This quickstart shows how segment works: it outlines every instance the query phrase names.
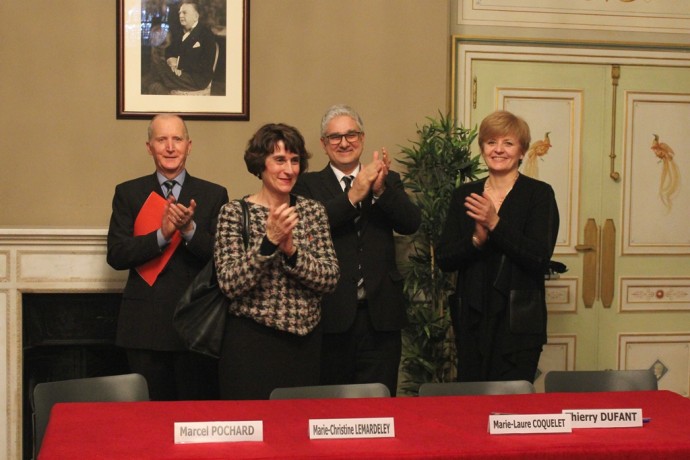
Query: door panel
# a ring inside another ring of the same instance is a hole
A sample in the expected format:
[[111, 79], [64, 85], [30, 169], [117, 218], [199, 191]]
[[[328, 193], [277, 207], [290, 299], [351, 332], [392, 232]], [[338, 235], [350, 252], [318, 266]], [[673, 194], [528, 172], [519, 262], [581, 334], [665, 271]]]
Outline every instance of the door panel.
[[[690, 231], [688, 220], [690, 214], [690, 152], [685, 145], [690, 121], [690, 68], [675, 67], [621, 66], [617, 105], [616, 146], [616, 166], [622, 175], [619, 183], [602, 176], [602, 219], [613, 219], [616, 229], [614, 303], [610, 309], [603, 308], [599, 320], [602, 335], [599, 354], [600, 368], [662, 367], [667, 374], [659, 380], [659, 388], [672, 390], [688, 396], [690, 387], [688, 367], [690, 338]], [[664, 161], [657, 157], [651, 147], [655, 133], [662, 141], [675, 149], [674, 165], [679, 173], [679, 189], [666, 206], [659, 190]], [[633, 247], [642, 235], [647, 241], [640, 246]]]

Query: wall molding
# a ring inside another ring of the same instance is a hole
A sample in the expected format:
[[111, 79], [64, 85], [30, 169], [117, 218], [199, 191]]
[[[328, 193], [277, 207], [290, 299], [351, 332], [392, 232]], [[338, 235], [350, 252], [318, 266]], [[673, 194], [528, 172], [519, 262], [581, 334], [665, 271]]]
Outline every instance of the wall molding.
[[457, 7], [457, 25], [494, 26], [506, 26], [522, 28], [579, 29], [684, 34], [690, 29], [690, 13], [685, 2], [658, 0], [653, 2], [640, 0], [617, 1], [591, 0], [531, 0], [527, 3], [523, 0], [459, 0]]

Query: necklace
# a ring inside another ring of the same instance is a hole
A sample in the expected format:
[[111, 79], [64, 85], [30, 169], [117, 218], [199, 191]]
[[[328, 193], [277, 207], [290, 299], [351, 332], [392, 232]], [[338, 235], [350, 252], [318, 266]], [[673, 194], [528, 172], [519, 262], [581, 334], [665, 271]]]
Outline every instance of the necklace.
[[492, 177], [489, 177], [485, 183], [484, 189], [490, 197], [497, 211], [499, 210], [505, 199], [512, 189], [519, 176], [519, 171], [514, 177], [507, 188], [503, 191], [499, 190], [498, 188], [493, 185]]

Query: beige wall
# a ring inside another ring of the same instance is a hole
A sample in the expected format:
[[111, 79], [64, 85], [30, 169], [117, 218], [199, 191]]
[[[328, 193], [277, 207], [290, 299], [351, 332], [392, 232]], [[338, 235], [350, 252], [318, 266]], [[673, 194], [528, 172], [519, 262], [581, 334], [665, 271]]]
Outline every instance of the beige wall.
[[[311, 170], [321, 169], [327, 162], [318, 142], [319, 120], [328, 105], [346, 101], [362, 113], [367, 133], [367, 154], [385, 144], [393, 153], [415, 136], [416, 125], [447, 109], [447, 81], [449, 62], [449, 0], [256, 0], [251, 3], [250, 121], [189, 121], [193, 150], [187, 165], [190, 173], [225, 185], [233, 198], [256, 190], [260, 183], [246, 171], [241, 155], [247, 140], [262, 123], [280, 121], [300, 128], [313, 155]], [[116, 2], [100, 0], [63, 0], [54, 2], [0, 2], [0, 16], [10, 18], [0, 30], [0, 227], [107, 227], [113, 190], [116, 183], [153, 172], [153, 164], [145, 149], [146, 120], [116, 120]]]

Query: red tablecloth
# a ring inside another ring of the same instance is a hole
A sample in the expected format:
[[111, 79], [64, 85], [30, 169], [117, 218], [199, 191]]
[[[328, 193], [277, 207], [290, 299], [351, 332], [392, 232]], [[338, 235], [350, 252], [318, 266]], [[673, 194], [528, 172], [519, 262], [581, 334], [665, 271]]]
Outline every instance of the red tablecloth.
[[[54, 408], [39, 456], [40, 460], [63, 459], [124, 459], [319, 458], [338, 459], [463, 458], [596, 459], [690, 459], [690, 400], [669, 391], [647, 392], [583, 393], [561, 393], [518, 395], [449, 397], [251, 401], [215, 401], [57, 404]], [[642, 408], [644, 417], [652, 420], [639, 428], [595, 429], [575, 429], [569, 434], [490, 435], [486, 432], [490, 412], [515, 413], [560, 413], [562, 409], [595, 409], [599, 408]], [[237, 421], [241, 420], [264, 420], [264, 442], [254, 442], [174, 445], [173, 422], [206, 421]], [[309, 440], [308, 419], [359, 417], [394, 417], [396, 438], [329, 440]]]

